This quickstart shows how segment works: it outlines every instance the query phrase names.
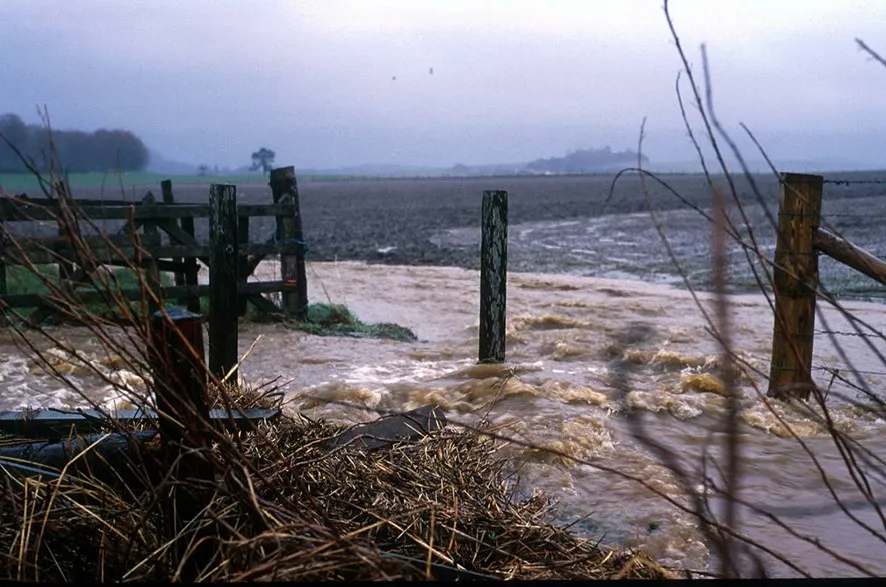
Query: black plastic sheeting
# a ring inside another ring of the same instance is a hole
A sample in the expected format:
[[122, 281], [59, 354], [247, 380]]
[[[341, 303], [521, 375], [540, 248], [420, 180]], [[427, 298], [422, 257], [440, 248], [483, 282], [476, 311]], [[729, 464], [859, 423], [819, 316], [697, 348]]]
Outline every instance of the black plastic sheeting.
[[158, 432], [154, 430], [130, 433], [94, 434], [62, 440], [37, 442], [0, 446], [0, 469], [17, 476], [43, 476], [57, 478], [67, 465], [71, 464], [67, 472], [75, 476], [90, 473], [95, 477], [107, 483], [113, 483], [121, 478], [125, 483], [137, 482], [142, 475], [133, 464], [143, 462], [138, 453], [145, 448], [144, 444], [154, 439]]
[[355, 426], [345, 431], [331, 441], [330, 445], [336, 447], [346, 445], [353, 445], [367, 452], [389, 447], [399, 441], [406, 440], [415, 441], [433, 432], [438, 431], [445, 427], [447, 423], [445, 413], [438, 405], [426, 405], [408, 412], [386, 416], [375, 421]]
[[[121, 410], [110, 416], [97, 410], [82, 410], [70, 411], [46, 409], [28, 412], [14, 411], [0, 411], [0, 432], [15, 436], [45, 438], [67, 438], [74, 427], [78, 433], [93, 432], [113, 424], [124, 424], [136, 421], [157, 420], [158, 416], [154, 411], [137, 409]], [[209, 410], [210, 421], [226, 425], [230, 419], [235, 428], [245, 428], [259, 420], [267, 420], [272, 421], [280, 417], [282, 411], [278, 408], [269, 409], [263, 408], [235, 409], [230, 412], [224, 409]]]

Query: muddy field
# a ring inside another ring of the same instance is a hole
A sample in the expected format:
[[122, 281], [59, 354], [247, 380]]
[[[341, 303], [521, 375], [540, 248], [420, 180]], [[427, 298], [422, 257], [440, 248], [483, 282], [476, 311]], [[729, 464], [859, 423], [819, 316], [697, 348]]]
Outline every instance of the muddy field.
[[[509, 220], [511, 225], [623, 214], [647, 210], [647, 202], [637, 176], [622, 176], [609, 199], [613, 175], [593, 176], [403, 179], [303, 182], [300, 186], [301, 205], [310, 261], [355, 260], [393, 264], [444, 265], [472, 268], [479, 264], [478, 252], [455, 243], [442, 244], [437, 236], [449, 229], [479, 227], [482, 192], [487, 189], [505, 189], [509, 195]], [[703, 177], [690, 175], [668, 176], [668, 181], [682, 197], [697, 205], [706, 206], [709, 198]], [[685, 203], [651, 181], [647, 185], [654, 208], [662, 210], [686, 207]], [[174, 185], [176, 202], [206, 202], [208, 195], [208, 185]], [[270, 190], [264, 184], [237, 185], [240, 202], [271, 202]], [[255, 219], [251, 225], [253, 240], [263, 240], [272, 229], [271, 219]], [[120, 198], [119, 192], [80, 188], [75, 195], [82, 198]], [[511, 258], [512, 270], [532, 270], [539, 261], [536, 251], [531, 259]], [[126, 191], [123, 199], [134, 200], [149, 190], [159, 193], [159, 186], [137, 186]], [[768, 198], [774, 198], [776, 184], [771, 180], [762, 180], [761, 185]], [[746, 183], [739, 188], [749, 199], [751, 191]], [[205, 221], [197, 226], [198, 233], [207, 229]]]
[[[472, 269], [479, 267], [479, 231], [482, 194], [485, 189], [505, 189], [509, 195], [509, 270], [523, 272], [556, 272], [619, 278], [627, 276], [669, 282], [678, 279], [648, 213], [651, 205], [687, 272], [698, 277], [703, 288], [708, 274], [710, 225], [693, 207], [707, 208], [710, 204], [710, 191], [703, 175], [663, 175], [667, 188], [650, 178], [642, 185], [637, 175], [623, 175], [610, 194], [613, 175], [305, 181], [299, 187], [309, 261], [355, 260], [396, 265], [455, 266]], [[823, 211], [832, 231], [846, 230], [847, 237], [876, 255], [886, 255], [886, 240], [880, 228], [886, 210], [881, 210], [886, 185], [876, 184], [826, 185]], [[777, 213], [778, 185], [772, 177], [754, 177], [758, 198], [748, 180], [737, 180], [736, 187], [764, 252], [774, 247], [774, 230], [769, 219]], [[238, 201], [249, 203], [271, 202], [271, 193], [265, 184], [238, 185]], [[209, 185], [174, 185], [176, 202], [207, 202]], [[737, 290], [752, 291], [756, 286], [740, 250], [734, 250]], [[254, 218], [250, 223], [251, 241], [264, 241], [274, 232], [273, 218]], [[81, 188], [74, 195], [83, 198], [120, 198], [121, 193]], [[146, 185], [127, 188], [123, 198], [136, 201], [150, 189], [158, 195], [160, 186]], [[871, 172], [826, 176], [828, 180], [872, 178]], [[208, 239], [208, 220], [197, 219], [198, 238]], [[836, 277], [850, 289], [859, 287], [851, 275], [841, 275], [838, 267]], [[120, 223], [104, 222], [102, 228], [111, 233]], [[725, 187], [726, 181], [718, 177], [714, 182]]]

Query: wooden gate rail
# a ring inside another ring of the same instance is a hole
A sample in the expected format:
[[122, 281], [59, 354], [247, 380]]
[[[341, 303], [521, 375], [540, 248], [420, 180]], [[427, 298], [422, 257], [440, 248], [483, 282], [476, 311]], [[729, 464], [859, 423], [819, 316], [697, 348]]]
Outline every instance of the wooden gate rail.
[[814, 387], [811, 374], [814, 342], [815, 308], [819, 282], [818, 253], [823, 253], [886, 286], [886, 263], [846, 240], [820, 227], [823, 176], [787, 173], [782, 175], [777, 240], [774, 264], [774, 283], [775, 312], [768, 396], [783, 399], [796, 398], [807, 399]]
[[813, 243], [815, 249], [869, 277], [886, 286], [886, 262], [874, 256], [841, 237], [835, 235], [824, 229], [818, 228], [813, 235]]

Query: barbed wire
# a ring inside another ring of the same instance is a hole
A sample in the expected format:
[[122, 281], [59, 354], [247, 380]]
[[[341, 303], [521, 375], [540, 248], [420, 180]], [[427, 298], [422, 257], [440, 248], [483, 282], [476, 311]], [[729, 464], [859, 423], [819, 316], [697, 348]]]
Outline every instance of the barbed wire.
[[881, 292], [861, 293], [838, 293], [830, 292], [835, 301], [850, 302], [881, 303], [886, 301], [886, 291]]
[[869, 375], [886, 376], [886, 371], [874, 371], [854, 369], [843, 368], [824, 366], [813, 366], [810, 370], [817, 371], [824, 371], [834, 375], [838, 375], [841, 373], [853, 373], [863, 375]]
[[[819, 216], [822, 218], [829, 218], [833, 217], [846, 218], [854, 218], [852, 217], [872, 219], [872, 215], [870, 213], [866, 214], [862, 213], [849, 213], [836, 212], [832, 213], [823, 213]], [[787, 214], [781, 214], [784, 215], [789, 215]], [[797, 216], [802, 216], [798, 214]]]
[[857, 180], [828, 179], [826, 177], [823, 181], [824, 184], [841, 185], [847, 186], [852, 185], [859, 185], [870, 184], [874, 185], [881, 184], [886, 184], [886, 179]]
[[[840, 217], [853, 217], [871, 219], [874, 217], [869, 213], [849, 213], [839, 212], [827, 213], [823, 212], [818, 215], [819, 218]], [[785, 217], [812, 218], [814, 215], [807, 213], [779, 212], [777, 216]]]
[[[866, 388], [846, 378], [842, 373], [840, 369], [825, 367], [819, 367], [814, 369], [829, 371], [832, 377], [831, 382], [839, 381], [844, 385], [858, 392], [869, 398], [875, 399], [882, 404], [883, 398], [882, 396], [872, 391], [867, 384], [869, 382], [863, 382], [866, 386]], [[847, 373], [856, 373], [856, 371], [848, 370], [843, 370]], [[835, 394], [835, 397], [840, 397], [840, 394]]]
[[842, 331], [824, 330], [820, 330], [816, 329], [813, 334], [828, 334], [838, 336], [853, 336], [857, 337], [878, 338], [886, 339], [886, 337], [881, 333], [874, 333], [852, 332]]
[[[813, 371], [823, 371], [831, 374], [852, 373], [863, 375], [869, 375], [886, 376], [886, 371], [875, 371], [854, 369], [826, 366], [813, 366], [809, 369]], [[795, 367], [773, 366], [770, 368], [781, 371], [796, 371]]]

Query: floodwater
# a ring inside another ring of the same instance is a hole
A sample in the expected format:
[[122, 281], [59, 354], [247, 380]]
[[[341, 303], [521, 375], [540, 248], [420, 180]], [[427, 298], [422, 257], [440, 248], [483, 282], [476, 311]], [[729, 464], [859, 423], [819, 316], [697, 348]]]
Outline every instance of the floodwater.
[[[479, 273], [455, 268], [384, 266], [349, 263], [309, 264], [310, 298], [347, 304], [365, 322], [395, 322], [414, 330], [420, 342], [410, 343], [343, 337], [313, 337], [275, 325], [243, 324], [239, 337], [242, 354], [254, 344], [242, 367], [243, 378], [256, 383], [281, 376], [292, 408], [311, 415], [347, 421], [372, 420], [375, 410], [406, 410], [431, 402], [444, 406], [453, 421], [473, 425], [487, 415], [499, 434], [558, 451], [559, 455], [514, 445], [505, 449], [520, 465], [521, 483], [547, 491], [559, 501], [554, 516], [561, 523], [589, 515], [573, 528], [612, 543], [639, 543], [666, 564], [705, 570], [713, 556], [692, 519], [653, 491], [685, 504], [687, 491], [702, 491], [701, 454], [719, 459], [718, 421], [726, 406], [721, 382], [716, 378], [718, 349], [690, 292], [662, 284], [567, 275], [511, 273], [508, 286], [508, 359], [505, 365], [477, 365]], [[812, 467], [810, 458], [763, 401], [758, 391], [768, 367], [772, 322], [765, 299], [758, 294], [730, 297], [734, 346], [750, 365], [741, 378], [742, 497], [758, 507], [785, 514], [784, 522], [876, 574], [886, 574], [884, 545], [832, 507], [820, 474]], [[5, 334], [0, 349], [5, 359], [0, 377], [4, 410], [24, 405], [51, 407], [82, 405], [84, 401], [30, 363]], [[832, 576], [863, 573], [774, 526], [772, 522], [744, 510], [740, 530], [811, 574]], [[861, 501], [832, 442], [814, 419], [775, 405], [774, 409], [808, 445], [839, 495], [854, 505]], [[878, 455], [886, 450], [886, 421], [844, 403], [833, 410], [835, 425]], [[52, 333], [74, 345], [117, 384], [137, 387], [142, 383], [82, 332], [60, 327]], [[652, 439], [672, 448], [690, 474], [684, 487], [635, 435], [639, 424]], [[118, 393], [74, 362], [57, 361], [63, 372], [110, 406]], [[849, 308], [877, 324], [884, 319], [886, 306], [853, 301]], [[816, 365], [840, 360], [825, 340], [816, 342]], [[882, 524], [869, 506], [851, 512], [882, 532]], [[863, 342], [849, 341], [843, 346], [863, 364]], [[767, 556], [769, 571], [782, 576], [796, 573]], [[868, 469], [875, 492], [882, 494], [883, 479]], [[597, 469], [594, 465], [626, 474], [645, 483]], [[710, 296], [702, 296], [701, 307], [711, 312]], [[271, 263], [262, 269], [271, 278], [277, 268]], [[344, 402], [350, 406], [330, 405], [328, 400]]]
[[[431, 402], [443, 406], [454, 424], [476, 425], [485, 417], [500, 436], [518, 440], [506, 446], [524, 489], [541, 488], [558, 501], [552, 519], [608, 543], [640, 544], [666, 565], [701, 570], [717, 567], [714, 552], [689, 513], [690, 495], [706, 492], [705, 475], [719, 483], [723, 455], [721, 423], [726, 404], [717, 345], [705, 316], [717, 320], [710, 294], [692, 295], [683, 285], [646, 213], [515, 225], [510, 228], [506, 364], [477, 366], [479, 272], [455, 268], [372, 265], [354, 262], [308, 264], [309, 296], [312, 302], [344, 303], [365, 322], [392, 322], [413, 329], [420, 341], [412, 343], [346, 337], [320, 338], [272, 324], [241, 324], [242, 377], [255, 384], [276, 379], [286, 393], [289, 408], [313, 416], [349, 422], [373, 420], [379, 410], [408, 410]], [[739, 380], [742, 472], [738, 495], [757, 508], [776, 515], [788, 529], [747, 508], [740, 510], [739, 531], [769, 551], [762, 559], [773, 576], [795, 576], [799, 572], [781, 559], [814, 576], [886, 575], [886, 523], [860, 493], [818, 415], [764, 401], [774, 319], [765, 296], [753, 291], [751, 273], [733, 247], [729, 303], [732, 344], [744, 363]], [[70, 387], [87, 389], [91, 399], [110, 407], [126, 404], [121, 389], [142, 389], [145, 384], [83, 331], [58, 327], [49, 332], [82, 353], [92, 367], [86, 368], [41, 340], [70, 386], [47, 374], [18, 347], [9, 332], [0, 332], [0, 409], [79, 406], [85, 403]], [[886, 366], [878, 357], [886, 343], [875, 337], [819, 335], [815, 341], [814, 376], [829, 393], [834, 428], [849, 435], [874, 456], [858, 461], [875, 497], [884, 495], [884, 467], [875, 464], [886, 452], [886, 418], [867, 406], [853, 385], [883, 390]], [[704, 289], [709, 279], [708, 229], [693, 211], [669, 210], [657, 215], [693, 285]], [[822, 261], [823, 283], [844, 297], [848, 309], [877, 328], [886, 321], [886, 308], [853, 277]], [[463, 228], [433, 235], [438, 246], [479, 247], [479, 230]], [[682, 483], [638, 434], [670, 449], [687, 476]], [[880, 245], [876, 221], [852, 225], [856, 242]], [[828, 330], [850, 334], [852, 327], [833, 309], [823, 310]], [[758, 232], [762, 250], [770, 256], [774, 237], [763, 229]], [[279, 278], [273, 262], [263, 264], [258, 278]], [[747, 212], [765, 227], [765, 210], [750, 205]], [[835, 505], [831, 490], [847, 505], [848, 515]], [[840, 369], [851, 384], [832, 376], [830, 369]]]

